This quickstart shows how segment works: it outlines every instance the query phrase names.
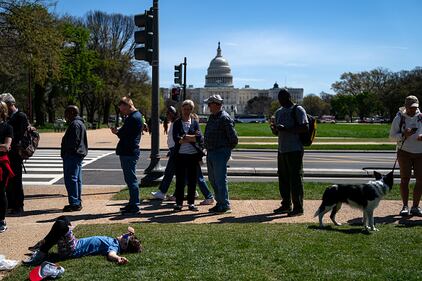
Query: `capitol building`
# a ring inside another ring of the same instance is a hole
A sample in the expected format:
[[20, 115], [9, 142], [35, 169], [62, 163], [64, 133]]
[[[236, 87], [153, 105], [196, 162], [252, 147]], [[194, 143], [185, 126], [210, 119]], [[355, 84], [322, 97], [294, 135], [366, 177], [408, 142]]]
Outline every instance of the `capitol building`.
[[[222, 55], [222, 50], [218, 42], [217, 54], [210, 62], [205, 79], [205, 86], [201, 88], [188, 87], [186, 91], [186, 97], [193, 100], [198, 107], [196, 112], [199, 114], [210, 114], [208, 107], [204, 102], [211, 95], [218, 94], [224, 99], [223, 108], [232, 115], [237, 114], [245, 114], [245, 109], [247, 102], [255, 97], [268, 97], [276, 101], [280, 90], [280, 88], [276, 82], [271, 89], [255, 89], [251, 88], [247, 85], [243, 88], [234, 88], [233, 83], [233, 77], [229, 63]], [[297, 103], [301, 103], [303, 99], [303, 88], [286, 88], [291, 94], [293, 100]]]

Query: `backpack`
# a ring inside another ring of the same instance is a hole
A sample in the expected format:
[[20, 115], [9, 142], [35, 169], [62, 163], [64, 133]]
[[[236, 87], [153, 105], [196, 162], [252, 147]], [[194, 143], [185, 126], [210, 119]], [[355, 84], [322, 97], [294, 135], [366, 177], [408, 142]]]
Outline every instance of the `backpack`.
[[36, 128], [30, 125], [29, 125], [24, 133], [24, 134], [21, 140], [18, 144], [17, 147], [18, 153], [23, 160], [26, 160], [33, 156], [34, 153], [38, 146], [40, 138], [40, 135]]
[[[299, 136], [300, 140], [304, 146], [310, 146], [312, 143], [316, 135], [316, 131], [317, 125], [316, 119], [312, 116], [306, 113], [306, 114], [308, 121], [308, 128], [307, 132], [303, 133], [300, 133]], [[296, 117], [296, 113], [298, 105], [296, 104], [295, 104], [292, 111], [292, 117], [294, 120], [296, 126], [298, 123]]]

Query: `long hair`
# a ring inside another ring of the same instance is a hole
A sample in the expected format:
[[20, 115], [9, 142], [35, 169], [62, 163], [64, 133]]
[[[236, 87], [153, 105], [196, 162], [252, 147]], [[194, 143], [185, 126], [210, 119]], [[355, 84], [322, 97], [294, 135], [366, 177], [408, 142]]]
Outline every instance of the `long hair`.
[[8, 116], [8, 108], [6, 103], [2, 101], [0, 103], [0, 117], [1, 121], [6, 121], [6, 120]]

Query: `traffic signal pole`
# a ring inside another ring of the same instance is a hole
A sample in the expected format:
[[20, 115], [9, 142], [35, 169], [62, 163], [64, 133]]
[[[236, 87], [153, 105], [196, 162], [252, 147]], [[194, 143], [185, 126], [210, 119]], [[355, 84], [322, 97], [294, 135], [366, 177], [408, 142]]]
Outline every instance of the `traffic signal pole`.
[[187, 69], [186, 71], [187, 67], [187, 59], [188, 58], [184, 57], [184, 64], [183, 62], [184, 67], [183, 82], [183, 101], [186, 100], [186, 75]]
[[163, 174], [163, 169], [160, 165], [160, 147], [159, 120], [159, 20], [158, 16], [159, 12], [158, 7], [158, 0], [153, 0], [153, 27], [154, 37], [153, 41], [152, 68], [152, 93], [151, 124], [152, 128], [151, 135], [151, 146], [150, 163], [145, 172], [146, 176], [141, 179], [141, 186], [149, 186], [157, 184], [159, 179]]

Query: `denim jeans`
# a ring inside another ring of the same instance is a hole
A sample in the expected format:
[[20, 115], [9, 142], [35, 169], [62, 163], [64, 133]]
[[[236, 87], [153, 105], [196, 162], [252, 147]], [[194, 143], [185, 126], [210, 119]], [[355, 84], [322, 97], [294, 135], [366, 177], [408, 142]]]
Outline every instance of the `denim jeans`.
[[[170, 185], [175, 174], [176, 166], [175, 168], [175, 163], [174, 148], [170, 148], [169, 151], [169, 156], [166, 167], [164, 172], [164, 176], [160, 184], [159, 189], [162, 193], [166, 194], [168, 191]], [[201, 192], [205, 198], [206, 199], [211, 199], [214, 197], [213, 196], [209, 189], [202, 173], [200, 165], [198, 163], [197, 170], [197, 183]]]
[[215, 198], [217, 202], [217, 206], [224, 208], [230, 207], [227, 180], [227, 163], [230, 158], [231, 154], [231, 148], [220, 148], [213, 150], [207, 152], [207, 159], [208, 177], [211, 184], [214, 190], [215, 194]]
[[119, 155], [120, 159], [121, 167], [123, 171], [125, 183], [127, 184], [129, 190], [129, 194], [130, 198], [129, 201], [129, 205], [134, 206], [136, 206], [140, 204], [139, 192], [139, 184], [136, 175], [136, 167], [139, 156], [137, 155], [131, 156]]
[[82, 183], [82, 165], [83, 157], [75, 155], [67, 155], [63, 157], [63, 162], [64, 180], [66, 188], [68, 195], [68, 200], [69, 204], [74, 206], [81, 205]]
[[293, 151], [295, 152], [278, 153], [278, 167], [279, 185], [279, 189], [282, 200], [281, 205], [284, 207], [289, 208], [293, 205], [293, 209], [299, 211], [303, 211], [303, 196], [304, 192], [303, 185], [303, 159], [304, 151]]

